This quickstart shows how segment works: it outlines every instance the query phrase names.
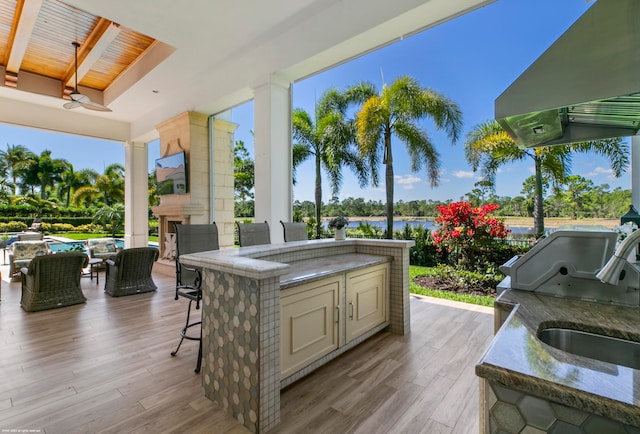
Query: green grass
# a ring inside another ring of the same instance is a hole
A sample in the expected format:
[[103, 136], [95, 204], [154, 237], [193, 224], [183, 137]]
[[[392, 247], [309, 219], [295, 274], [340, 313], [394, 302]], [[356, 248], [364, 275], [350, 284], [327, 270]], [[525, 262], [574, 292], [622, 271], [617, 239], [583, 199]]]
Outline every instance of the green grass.
[[95, 238], [110, 237], [110, 234], [102, 233], [93, 233], [89, 234], [85, 233], [61, 233], [59, 234], [52, 234], [52, 236], [58, 236], [75, 240], [80, 241], [87, 240], [85, 239]]
[[445, 299], [484, 306], [493, 307], [495, 298], [488, 296], [484, 296], [469, 294], [462, 294], [445, 291], [426, 288], [412, 282], [414, 279], [421, 276], [432, 276], [437, 274], [437, 271], [435, 267], [414, 266], [409, 266], [409, 270], [410, 292], [415, 294]]

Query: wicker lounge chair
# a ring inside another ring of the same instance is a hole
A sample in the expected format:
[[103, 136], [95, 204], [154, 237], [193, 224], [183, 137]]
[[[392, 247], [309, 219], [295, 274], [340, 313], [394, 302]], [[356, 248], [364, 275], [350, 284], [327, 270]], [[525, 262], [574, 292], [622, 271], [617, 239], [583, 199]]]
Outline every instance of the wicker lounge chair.
[[286, 222], [280, 221], [283, 227], [284, 235], [284, 241], [288, 242], [308, 240], [307, 227], [304, 222]]
[[38, 256], [47, 255], [50, 253], [49, 246], [45, 241], [14, 241], [9, 248], [9, 266], [10, 264], [9, 274], [12, 281], [19, 281], [21, 268], [28, 266], [32, 259]]
[[115, 257], [106, 261], [106, 274], [105, 291], [112, 296], [124, 296], [147, 292], [155, 291], [157, 287], [152, 278], [152, 268], [159, 255], [158, 249], [151, 247], [139, 247], [120, 250]]
[[215, 222], [211, 224], [184, 225], [180, 224], [175, 224], [176, 246], [176, 301], [180, 296], [189, 300], [185, 325], [180, 332], [180, 341], [175, 351], [170, 354], [175, 357], [184, 339], [199, 341], [199, 352], [195, 372], [200, 373], [202, 354], [202, 338], [201, 327], [198, 335], [188, 335], [188, 330], [192, 327], [201, 325], [201, 321], [190, 322], [191, 303], [196, 302], [196, 309], [199, 309], [202, 296], [201, 283], [201, 270], [183, 265], [178, 261], [181, 254], [194, 253], [219, 249], [218, 232], [217, 226]]
[[88, 251], [91, 258], [96, 258], [105, 260], [114, 257], [121, 249], [118, 248], [115, 239], [111, 238], [93, 238], [86, 240], [86, 246]]
[[268, 223], [266, 221], [263, 223], [245, 223], [237, 222], [239, 243], [240, 247], [257, 245], [270, 244], [270, 232]]
[[32, 259], [28, 266], [21, 269], [22, 283], [22, 292], [21, 305], [24, 310], [30, 312], [56, 308], [83, 303], [87, 301], [82, 292], [80, 282], [82, 270], [88, 264], [88, 256], [81, 252], [65, 252], [52, 255], [38, 256]]

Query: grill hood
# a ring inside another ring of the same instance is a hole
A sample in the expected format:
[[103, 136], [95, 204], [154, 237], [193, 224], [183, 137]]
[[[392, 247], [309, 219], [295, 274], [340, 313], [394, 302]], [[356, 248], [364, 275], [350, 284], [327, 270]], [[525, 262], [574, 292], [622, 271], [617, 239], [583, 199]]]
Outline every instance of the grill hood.
[[640, 130], [640, 0], [598, 0], [546, 51], [495, 100], [495, 118], [520, 147], [536, 147], [634, 135]]

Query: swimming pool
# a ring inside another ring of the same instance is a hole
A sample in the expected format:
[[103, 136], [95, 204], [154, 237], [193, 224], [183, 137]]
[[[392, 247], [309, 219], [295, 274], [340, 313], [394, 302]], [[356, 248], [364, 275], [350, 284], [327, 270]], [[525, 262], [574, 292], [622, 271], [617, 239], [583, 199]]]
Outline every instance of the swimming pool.
[[[86, 251], [85, 245], [85, 241], [69, 241], [65, 242], [54, 240], [47, 240], [51, 251], [54, 252], [60, 252], [73, 250]], [[116, 244], [119, 249], [124, 249], [124, 240], [120, 239], [116, 239]], [[155, 244], [151, 244], [151, 243], [147, 246], [157, 248], [159, 247]]]
[[55, 253], [60, 252], [73, 250], [84, 251], [85, 249], [85, 241], [70, 241], [66, 242], [56, 241], [47, 241], [49, 245], [50, 250]]

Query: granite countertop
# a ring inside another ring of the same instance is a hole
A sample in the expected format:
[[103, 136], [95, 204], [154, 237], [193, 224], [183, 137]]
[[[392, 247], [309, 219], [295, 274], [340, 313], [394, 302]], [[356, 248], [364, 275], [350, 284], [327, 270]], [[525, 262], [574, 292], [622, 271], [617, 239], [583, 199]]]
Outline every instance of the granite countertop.
[[290, 273], [280, 276], [280, 285], [281, 289], [285, 289], [289, 287], [331, 276], [337, 274], [383, 263], [390, 262], [392, 258], [387, 256], [363, 254], [346, 254], [336, 255], [290, 262]]
[[260, 279], [284, 276], [291, 272], [289, 264], [275, 261], [270, 259], [276, 255], [298, 252], [323, 251], [340, 247], [356, 250], [362, 248], [397, 248], [408, 249], [416, 243], [412, 240], [347, 239], [338, 241], [332, 239], [301, 241], [286, 243], [250, 246], [251, 247], [232, 248], [181, 255], [180, 262], [191, 266], [211, 269], [219, 271], [243, 276], [254, 279]]
[[640, 341], [640, 308], [612, 305], [537, 294], [529, 291], [507, 290], [495, 301], [498, 307], [513, 308], [512, 312], [498, 332], [483, 357], [476, 366], [476, 375], [492, 381], [496, 381], [506, 386], [573, 407], [600, 414], [633, 426], [640, 426], [640, 370], [575, 355], [559, 350], [540, 341], [537, 337], [538, 330], [553, 327], [574, 329], [636, 341]]

